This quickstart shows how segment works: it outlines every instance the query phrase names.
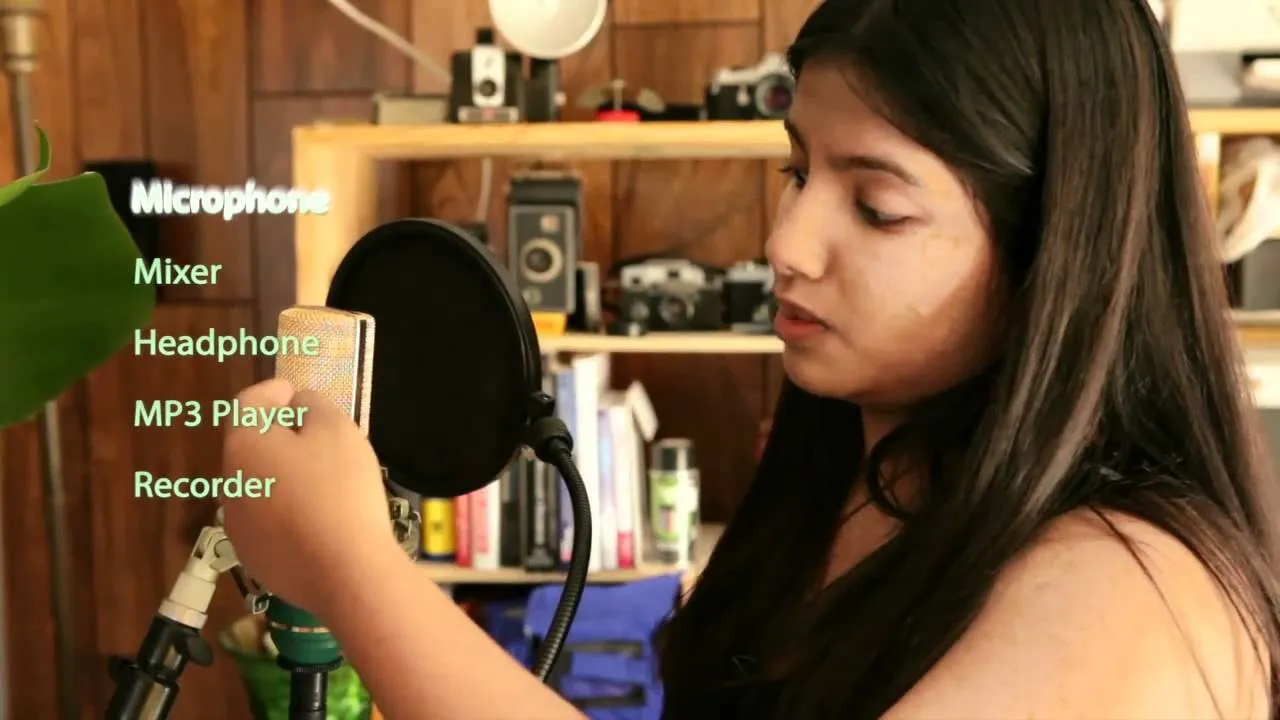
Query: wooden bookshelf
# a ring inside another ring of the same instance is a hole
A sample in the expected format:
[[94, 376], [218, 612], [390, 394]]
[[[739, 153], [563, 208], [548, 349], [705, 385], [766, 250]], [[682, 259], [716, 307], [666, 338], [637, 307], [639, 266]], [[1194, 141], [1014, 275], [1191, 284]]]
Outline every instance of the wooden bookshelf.
[[[557, 572], [532, 572], [517, 568], [502, 568], [494, 570], [479, 570], [461, 567], [451, 563], [420, 561], [420, 565], [426, 569], [432, 579], [439, 585], [533, 585], [564, 582], [565, 574]], [[588, 582], [592, 584], [616, 584], [675, 574], [683, 574], [682, 582], [686, 589], [692, 586], [724, 529], [721, 524], [706, 524], [700, 528], [693, 564], [686, 570], [660, 563], [645, 563], [634, 569], [599, 571], [588, 574]]]
[[[775, 336], [742, 334], [730, 332], [672, 333], [661, 332], [632, 337], [579, 333], [539, 337], [539, 343], [543, 353], [702, 354], [776, 354], [782, 351], [782, 343]], [[1237, 313], [1232, 315], [1239, 331], [1255, 401], [1261, 408], [1280, 409], [1280, 318], [1274, 317], [1280, 313]]]

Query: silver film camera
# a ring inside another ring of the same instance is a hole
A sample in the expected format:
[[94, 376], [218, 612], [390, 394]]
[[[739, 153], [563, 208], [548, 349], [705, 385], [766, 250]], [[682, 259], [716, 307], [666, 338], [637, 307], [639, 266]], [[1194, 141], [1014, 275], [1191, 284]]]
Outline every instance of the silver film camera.
[[647, 331], [690, 331], [723, 329], [722, 276], [688, 260], [661, 258], [638, 261], [622, 267], [619, 272], [621, 296], [620, 313], [624, 320], [635, 324]]
[[777, 53], [767, 53], [756, 66], [725, 68], [717, 72], [706, 89], [705, 108], [707, 119], [721, 120], [781, 119], [789, 110], [793, 101], [795, 85], [794, 78], [784, 57]]

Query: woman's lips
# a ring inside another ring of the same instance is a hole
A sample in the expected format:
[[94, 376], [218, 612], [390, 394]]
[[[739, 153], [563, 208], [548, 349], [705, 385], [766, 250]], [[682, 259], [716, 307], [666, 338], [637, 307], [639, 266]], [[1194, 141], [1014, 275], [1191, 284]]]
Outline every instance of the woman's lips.
[[778, 336], [785, 342], [798, 342], [819, 335], [828, 329], [826, 325], [814, 315], [801, 307], [784, 301], [780, 303], [774, 322], [774, 329]]

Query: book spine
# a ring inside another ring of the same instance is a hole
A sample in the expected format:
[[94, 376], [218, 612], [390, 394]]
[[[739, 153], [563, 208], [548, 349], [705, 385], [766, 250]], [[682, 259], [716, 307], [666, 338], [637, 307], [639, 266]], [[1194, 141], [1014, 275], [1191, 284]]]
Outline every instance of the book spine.
[[[571, 559], [574, 531], [574, 522], [571, 502], [563, 478], [560, 478], [557, 491], [558, 503], [559, 558], [561, 566], [567, 566]], [[577, 436], [575, 417], [575, 397], [574, 376], [572, 370], [564, 369], [556, 374], [556, 384], [557, 414], [566, 425], [572, 436]]]
[[600, 523], [600, 561], [602, 570], [610, 570], [619, 568], [618, 526], [617, 517], [617, 471], [615, 438], [611, 427], [609, 407], [603, 407], [597, 411], [598, 456], [599, 467], [600, 501], [596, 522]]
[[499, 479], [471, 495], [471, 519], [472, 567], [481, 570], [496, 570], [499, 566], [499, 530], [500, 510]]
[[[574, 455], [584, 484], [589, 505], [596, 515], [602, 507], [601, 494], [599, 449], [599, 423], [598, 418], [601, 396], [606, 375], [605, 356], [598, 354], [574, 357], [571, 365], [573, 373], [574, 438]], [[603, 569], [603, 542], [600, 521], [590, 523], [591, 549], [588, 567], [591, 572]]]
[[517, 457], [501, 478], [499, 490], [500, 503], [499, 534], [499, 562], [502, 567], [522, 568], [524, 559], [523, 544], [521, 494], [521, 471], [523, 464], [523, 457]]
[[472, 515], [471, 510], [472, 499], [470, 494], [454, 498], [454, 515], [456, 554], [456, 563], [461, 567], [473, 567], [471, 519]]
[[556, 477], [549, 467], [534, 458], [523, 458], [522, 482], [528, 501], [525, 507], [525, 522], [524, 529], [526, 537], [524, 568], [531, 571], [551, 571], [559, 567], [559, 550], [558, 513], [556, 509], [557, 489], [554, 483]]
[[544, 569], [554, 569], [559, 566], [559, 541], [561, 534], [562, 513], [561, 508], [561, 477], [551, 465], [537, 461], [536, 466], [537, 471], [535, 477], [544, 499], [543, 518], [546, 529], [546, 552], [551, 556], [551, 565]]
[[636, 530], [635, 445], [638, 435], [634, 430], [632, 417], [626, 407], [615, 405], [608, 409], [608, 426], [613, 442], [614, 495], [615, 499], [617, 532], [618, 568], [635, 568], [639, 562], [638, 540]]

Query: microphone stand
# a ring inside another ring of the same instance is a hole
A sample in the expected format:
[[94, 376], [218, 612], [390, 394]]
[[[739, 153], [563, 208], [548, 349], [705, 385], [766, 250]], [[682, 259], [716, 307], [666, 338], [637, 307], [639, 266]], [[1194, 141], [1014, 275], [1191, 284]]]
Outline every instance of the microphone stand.
[[[56, 399], [45, 404], [38, 426], [42, 471], [45, 489], [45, 509], [50, 557], [58, 699], [58, 716], [66, 720], [73, 720], [79, 716], [76, 688], [74, 635], [72, 631], [73, 616], [69, 591], [71, 579], [65, 512], [65, 488], [63, 458], [58, 405]], [[25, 176], [37, 170], [38, 162], [30, 82], [36, 68], [36, 23], [43, 10], [43, 0], [0, 0], [0, 31], [4, 70], [10, 87], [16, 150], [20, 176]], [[0, 711], [7, 715], [8, 696], [0, 692]], [[7, 664], [0, 662], [0, 670], [8, 677]], [[6, 648], [0, 648], [0, 661], [4, 658]]]
[[243, 573], [237, 556], [221, 525], [221, 514], [217, 524], [202, 530], [183, 569], [166, 599], [161, 604], [133, 661], [112, 660], [111, 676], [117, 687], [104, 713], [108, 720], [166, 720], [175, 704], [179, 690], [178, 681], [188, 662], [205, 667], [212, 663], [214, 653], [200, 633], [208, 619], [208, 612], [218, 577], [227, 571], [232, 573], [251, 613], [258, 614], [266, 610], [267, 596]]
[[[326, 720], [328, 673], [341, 667], [343, 660], [335, 640], [316, 617], [269, 594], [244, 573], [237, 555], [222, 526], [222, 510], [215, 525], [203, 528], [184, 567], [167, 598], [162, 602], [133, 660], [113, 660], [109, 671], [116, 687], [105, 712], [105, 720], [168, 720], [180, 690], [178, 682], [188, 663], [208, 667], [213, 661], [213, 651], [200, 634], [208, 619], [208, 612], [219, 575], [230, 572], [251, 614], [266, 614], [270, 636], [280, 651], [278, 665], [291, 672], [289, 720]], [[404, 498], [388, 499], [393, 532], [401, 548], [414, 553], [420, 544], [421, 519]]]
[[[327, 716], [328, 677], [330, 673], [342, 667], [344, 659], [338, 642], [320, 620], [310, 613], [275, 596], [268, 603], [266, 614], [269, 635], [279, 653], [277, 664], [290, 673], [290, 687], [289, 720], [325, 720]], [[420, 545], [421, 517], [403, 497], [388, 497], [393, 532], [399, 545], [412, 557]], [[383, 468], [384, 484], [387, 478], [387, 470]]]

